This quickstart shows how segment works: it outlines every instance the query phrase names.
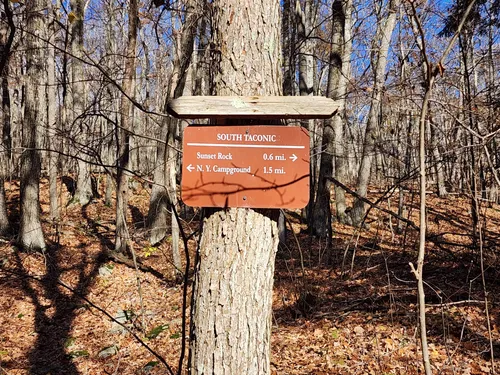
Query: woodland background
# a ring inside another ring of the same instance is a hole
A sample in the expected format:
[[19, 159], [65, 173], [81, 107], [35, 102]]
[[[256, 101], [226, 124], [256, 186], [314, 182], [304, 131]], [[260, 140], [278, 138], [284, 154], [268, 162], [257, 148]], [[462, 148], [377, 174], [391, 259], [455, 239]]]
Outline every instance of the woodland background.
[[[272, 370], [281, 374], [415, 374], [421, 371], [416, 282], [408, 262], [417, 263], [419, 219], [419, 128], [426, 92], [432, 93], [424, 118], [427, 204], [426, 268], [423, 277], [428, 306], [430, 354], [434, 371], [445, 374], [495, 373], [495, 358], [499, 356], [497, 252], [499, 213], [500, 47], [500, 1], [477, 0], [459, 33], [455, 34], [469, 1], [353, 1], [283, 0], [281, 4], [283, 95], [321, 95], [335, 99], [340, 111], [330, 120], [301, 121], [311, 134], [311, 186], [309, 206], [298, 212], [284, 212], [281, 218], [282, 235], [275, 276], [272, 357]], [[184, 206], [178, 198], [183, 123], [166, 115], [167, 100], [184, 95], [212, 95], [215, 59], [221, 53], [213, 42], [212, 20], [216, 9], [212, 1], [122, 1], [108, 0], [34, 1], [3, 0], [0, 35], [2, 95], [0, 161], [0, 307], [0, 372], [8, 374], [44, 374], [165, 373], [165, 367], [181, 372], [185, 360], [186, 318], [201, 212]], [[454, 34], [458, 37], [444, 60], [440, 60]]]

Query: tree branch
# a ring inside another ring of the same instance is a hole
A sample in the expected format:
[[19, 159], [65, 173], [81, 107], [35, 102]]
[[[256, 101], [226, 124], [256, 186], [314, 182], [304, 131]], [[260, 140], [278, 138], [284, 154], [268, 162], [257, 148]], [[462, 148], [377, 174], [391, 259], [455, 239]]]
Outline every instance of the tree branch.
[[390, 215], [406, 223], [414, 229], [419, 230], [419, 228], [414, 222], [399, 215], [390, 210], [381, 207], [364, 197], [363, 197], [356, 192], [349, 188], [333, 177], [328, 177], [334, 184], [340, 187], [348, 193], [352, 195], [356, 198], [362, 201], [370, 206]]

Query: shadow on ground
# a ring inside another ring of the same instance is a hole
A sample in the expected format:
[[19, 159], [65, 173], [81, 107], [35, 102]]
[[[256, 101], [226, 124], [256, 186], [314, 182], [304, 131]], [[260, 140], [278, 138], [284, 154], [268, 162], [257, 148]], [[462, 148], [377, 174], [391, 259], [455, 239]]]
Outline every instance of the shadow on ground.
[[[325, 318], [338, 324], [351, 315], [356, 315], [386, 326], [418, 327], [418, 315], [416, 282], [409, 265], [410, 261], [416, 264], [417, 255], [412, 246], [407, 251], [388, 251], [381, 241], [375, 247], [373, 238], [361, 238], [356, 249], [353, 272], [349, 270], [353, 249], [348, 247], [346, 261], [344, 256], [345, 246], [326, 250], [319, 240], [312, 240], [304, 235], [299, 241], [303, 245], [300, 251], [290, 242], [290, 248], [280, 250], [277, 256], [275, 286], [280, 296], [280, 307], [274, 309], [274, 320], [280, 326], [302, 326], [306, 321], [318, 322]], [[432, 251], [428, 251], [424, 271], [426, 299], [429, 310], [427, 314], [428, 332], [431, 342], [454, 345], [464, 345], [472, 357], [480, 355], [484, 359], [489, 360], [489, 341], [486, 329], [469, 324], [469, 317], [461, 310], [454, 310], [455, 305], [461, 308], [475, 307], [484, 310], [484, 294], [480, 276], [481, 272], [476, 250], [461, 247], [443, 250], [431, 243]], [[490, 316], [495, 325], [500, 325], [500, 314], [494, 299], [500, 292], [500, 272], [494, 267], [488, 267], [484, 272], [490, 295]], [[495, 358], [500, 354], [500, 341], [493, 340]], [[450, 257], [450, 251], [454, 251], [456, 256]], [[322, 265], [317, 259], [322, 259]]]
[[[62, 257], [63, 249], [54, 245], [49, 247], [45, 255], [46, 261], [46, 273], [36, 280], [30, 277], [29, 271], [24, 268], [20, 253], [16, 251], [15, 258], [17, 262], [16, 269], [19, 281], [18, 286], [31, 300], [35, 308], [34, 330], [37, 334], [35, 344], [28, 355], [30, 368], [29, 373], [33, 375], [74, 375], [79, 374], [71, 358], [72, 353], [67, 348], [67, 343], [70, 336], [73, 321], [78, 313], [79, 309], [84, 308], [85, 304], [79, 296], [61, 287], [59, 283], [63, 274], [67, 271], [61, 264], [66, 263]], [[72, 288], [80, 295], [87, 295], [89, 287], [97, 274], [100, 266], [105, 262], [106, 258], [103, 251], [94, 259], [90, 262], [86, 261], [85, 249], [81, 248], [81, 260], [71, 268], [71, 272], [77, 272], [78, 276], [73, 278]]]

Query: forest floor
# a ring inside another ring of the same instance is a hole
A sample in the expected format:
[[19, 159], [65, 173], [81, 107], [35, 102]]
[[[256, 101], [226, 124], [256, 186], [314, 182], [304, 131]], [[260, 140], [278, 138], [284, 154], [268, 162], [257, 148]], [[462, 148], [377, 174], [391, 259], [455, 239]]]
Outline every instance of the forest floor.
[[[144, 264], [151, 267], [150, 271], [136, 271], [132, 268], [109, 260], [106, 255], [114, 240], [114, 208], [105, 206], [101, 197], [85, 207], [65, 206], [70, 197], [65, 190], [61, 200], [64, 204], [60, 223], [43, 222], [49, 246], [45, 254], [20, 252], [10, 241], [0, 242], [0, 374], [18, 375], [25, 374], [167, 374], [167, 369], [155, 353], [176, 371], [182, 344], [182, 307], [183, 285], [176, 283], [171, 258], [171, 238], [156, 248], [148, 245], [144, 226], [149, 200], [148, 190], [136, 183], [129, 200], [131, 232], [136, 253]], [[420, 374], [422, 370], [416, 302], [416, 281], [408, 264], [417, 260], [418, 232], [407, 225], [398, 234], [396, 219], [373, 208], [367, 218], [369, 228], [359, 229], [334, 223], [334, 248], [327, 248], [325, 243], [308, 235], [298, 212], [287, 212], [293, 232], [289, 231], [286, 244], [277, 252], [273, 309], [272, 350], [272, 374], [375, 374], [379, 375]], [[484, 273], [481, 272], [479, 246], [473, 246], [470, 199], [453, 194], [443, 200], [429, 194], [429, 229], [424, 274], [427, 303], [427, 325], [431, 361], [434, 374], [490, 374], [492, 370], [490, 342], [495, 358], [500, 358], [500, 276], [497, 264], [500, 217], [500, 206], [483, 202], [481, 209]], [[410, 220], [418, 224], [418, 197], [407, 192], [404, 197]], [[19, 185], [13, 182], [7, 189], [11, 209], [16, 211], [19, 199]], [[48, 217], [47, 185], [45, 181], [42, 187], [42, 217]], [[198, 222], [195, 216], [184, 222], [184, 229], [189, 233], [198, 229]], [[482, 275], [488, 293], [490, 332], [487, 323]], [[387, 199], [382, 200], [382, 207], [397, 211], [397, 196], [393, 195], [390, 208]], [[196, 243], [194, 237], [189, 241], [189, 250], [193, 259]], [[380, 193], [371, 193], [369, 197], [373, 202], [380, 197]], [[129, 330], [112, 321], [110, 316], [122, 322]]]

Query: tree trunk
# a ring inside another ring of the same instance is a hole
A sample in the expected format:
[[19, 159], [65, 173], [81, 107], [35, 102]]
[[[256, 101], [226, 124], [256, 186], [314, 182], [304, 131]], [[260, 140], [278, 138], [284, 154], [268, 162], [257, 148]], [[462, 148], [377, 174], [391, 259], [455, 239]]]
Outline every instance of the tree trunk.
[[[168, 124], [167, 147], [165, 169], [165, 185], [171, 211], [172, 256], [173, 264], [176, 270], [176, 277], [181, 279], [181, 265], [179, 224], [177, 220], [177, 216], [174, 211], [178, 209], [177, 186], [177, 166], [178, 156], [176, 136], [179, 131], [180, 123], [177, 119], [171, 118]], [[194, 39], [198, 22], [198, 16], [194, 6], [195, 2], [188, 0], [186, 3], [186, 12], [188, 15], [180, 33], [180, 38], [177, 44], [178, 48], [178, 57], [174, 63], [174, 73], [172, 79], [176, 84], [173, 94], [175, 98], [192, 92], [192, 82], [189, 81], [192, 76], [193, 68], [191, 62], [193, 54], [194, 44]]]
[[[166, 154], [167, 145], [162, 142], [158, 142], [156, 150], [157, 154], [153, 178], [154, 182], [152, 189], [150, 198], [147, 222], [149, 231], [149, 242], [153, 245], [158, 244], [165, 236], [167, 232], [168, 206], [168, 199], [167, 192], [165, 188], [165, 164], [167, 159]], [[168, 133], [168, 126], [163, 123], [161, 131], [160, 139], [166, 141]]]
[[[142, 48], [144, 51], [144, 55], [142, 58], [142, 78], [144, 81], [144, 92], [143, 107], [150, 109], [151, 107], [151, 92], [153, 87], [152, 85], [151, 72], [150, 65], [151, 67], [150, 49], [148, 45], [145, 30], [146, 29], [142, 28], [140, 29], [142, 44]], [[137, 167], [141, 174], [145, 174], [152, 169], [150, 169], [150, 153], [148, 141], [143, 139], [140, 137], [135, 137], [139, 146], [136, 152], [137, 154]], [[151, 130], [152, 125], [150, 115], [140, 112], [142, 116], [142, 120], [139, 121], [142, 126], [142, 134], [148, 134]]]
[[[313, 215], [313, 230], [315, 235], [322, 238], [326, 237], [331, 238], [331, 222], [330, 199], [331, 182], [329, 178], [333, 176], [333, 163], [335, 157], [335, 178], [344, 183], [345, 177], [345, 171], [343, 145], [343, 123], [347, 90], [347, 78], [349, 73], [351, 46], [350, 30], [351, 24], [352, 0], [335, 0], [332, 5], [332, 49], [330, 55], [330, 61], [327, 96], [335, 100], [339, 109], [332, 119], [325, 120], [323, 132], [321, 161], [316, 199]], [[336, 187], [335, 194], [337, 206], [337, 218], [343, 223], [345, 212], [345, 192], [340, 187]]]
[[[352, 14], [354, 9], [352, 0], [343, 0], [342, 3], [344, 20], [343, 37], [342, 65], [337, 97], [339, 108], [333, 119], [335, 142], [334, 156], [335, 168], [335, 178], [339, 181], [346, 182], [347, 174], [347, 167], [344, 130], [346, 114], [345, 113], [346, 102], [348, 93], [348, 84], [351, 73], [352, 34], [353, 21]], [[335, 186], [336, 217], [339, 222], [346, 223], [346, 205], [345, 192], [340, 186]]]
[[0, 237], [5, 236], [9, 233], [10, 227], [8, 216], [7, 207], [7, 203], [5, 191], [5, 180], [4, 178], [0, 178]]
[[[464, 69], [464, 85], [463, 89], [464, 93], [463, 100], [464, 116], [470, 128], [474, 131], [479, 131], [475, 114], [473, 99], [477, 90], [475, 82], [471, 77], [474, 73], [473, 50], [474, 36], [471, 30], [465, 29], [459, 39], [459, 44], [462, 57], [462, 61]], [[470, 164], [469, 162], [470, 177], [471, 211], [472, 223], [473, 247], [476, 248], [478, 241], [479, 211], [475, 194], [477, 190], [477, 177], [478, 171], [477, 164], [476, 147], [474, 147], [474, 136], [471, 131], [467, 136], [467, 145], [470, 155]]]
[[[396, 22], [396, 18], [400, 0], [390, 0], [388, 7], [388, 13], [386, 17], [379, 17], [376, 36], [374, 43], [374, 55], [372, 59], [372, 64], [374, 72], [374, 79], [371, 103], [366, 126], [361, 163], [359, 168], [357, 186], [357, 193], [362, 197], [366, 197], [370, 178], [373, 159], [376, 151], [376, 141], [380, 110], [380, 106], [385, 78], [385, 72], [391, 37]], [[363, 220], [365, 212], [365, 203], [358, 198], [354, 203], [350, 216], [353, 225], [359, 225]]]
[[[103, 144], [103, 155], [107, 165], [105, 180], [105, 205], [111, 208], [113, 201], [113, 193], [116, 189], [115, 183], [116, 171], [114, 167], [116, 154], [115, 149], [114, 151], [115, 140], [113, 136], [109, 136]], [[117, 38], [115, 34], [115, 28], [117, 28], [116, 10], [110, 3], [106, 8], [106, 17], [107, 21], [106, 28], [106, 34], [105, 46], [106, 54], [110, 56], [116, 56], [118, 53], [116, 45], [117, 45]], [[119, 104], [118, 100], [119, 96], [118, 90], [112, 85], [107, 86], [107, 92], [111, 103], [110, 106], [113, 115], [110, 115], [111, 118], [107, 120], [104, 126], [106, 130], [105, 134], [113, 134], [116, 126], [119, 120]]]
[[194, 335], [191, 342], [192, 358], [192, 374], [270, 374], [270, 342], [272, 291], [275, 254], [278, 242], [276, 223], [272, 219], [250, 209], [227, 209], [213, 214], [205, 219], [203, 235], [200, 246], [201, 256], [196, 282], [193, 324]]
[[[58, 160], [56, 137], [57, 129], [57, 121], [56, 117], [57, 109], [57, 89], [56, 82], [55, 45], [56, 34], [57, 30], [56, 23], [53, 19], [48, 28], [47, 49], [48, 51], [47, 62], [47, 120], [48, 124], [47, 129], [47, 134], [49, 153], [49, 185], [50, 207], [50, 218], [55, 221], [59, 219], [59, 210], [57, 186], [57, 174], [58, 170], [57, 166]], [[51, 1], [47, 1], [49, 14], [56, 16], [57, 12]]]
[[[69, 25], [67, 20], [66, 25], [63, 27], [64, 31], [64, 36], [62, 50], [63, 48], [61, 59], [61, 74], [60, 78], [61, 86], [60, 125], [61, 131], [70, 133], [69, 120], [70, 118], [71, 96], [69, 92], [70, 80], [69, 76], [70, 74], [70, 67], [69, 60], [71, 44], [70, 38]], [[60, 161], [60, 173], [63, 175], [71, 170], [70, 166], [74, 162], [67, 157], [73, 152], [70, 147], [70, 141], [67, 136], [60, 139], [60, 149], [63, 153], [59, 155]]]
[[[299, 0], [296, 0], [296, 5], [295, 9], [296, 15], [299, 52], [299, 91], [301, 96], [312, 96], [314, 93], [314, 66], [313, 43], [312, 37], [314, 33], [313, 27], [315, 18], [315, 13], [312, 0], [305, 0], [303, 10]], [[309, 201], [308, 205], [303, 209], [303, 217], [308, 223], [312, 216], [312, 209], [314, 202], [314, 196], [316, 181], [315, 175], [316, 157], [316, 153], [313, 152], [310, 162], [310, 174], [309, 178], [310, 182]], [[302, 126], [309, 130], [310, 136], [310, 149], [314, 151], [315, 147], [314, 141], [315, 137], [314, 126], [315, 120], [302, 120]]]
[[[295, 70], [296, 56], [295, 52], [296, 44], [296, 36], [297, 22], [294, 22], [294, 10], [292, 6], [292, 0], [284, 0], [283, 3], [282, 24], [282, 28], [281, 32], [282, 36], [283, 75], [283, 95], [288, 96], [293, 96], [295, 93], [295, 78], [296, 68]], [[281, 210], [278, 220], [279, 240], [280, 244], [285, 244], [287, 235], [285, 211]]]
[[[11, 147], [11, 111], [9, 87], [8, 86], [9, 64], [10, 47], [9, 38], [10, 34], [15, 35], [12, 26], [8, 26], [8, 16], [12, 17], [12, 13], [7, 10], [11, 14], [1, 13], [2, 22], [0, 28], [0, 55], [5, 59], [1, 73], [2, 107], [1, 120], [0, 160], [0, 236], [5, 236], [10, 231], [10, 226], [7, 209], [7, 203], [4, 184], [10, 169]], [[10, 22], [13, 22], [11, 18]]]
[[[194, 291], [194, 304], [192, 313], [191, 374], [270, 374], [270, 343], [273, 277], [275, 256], [278, 244], [278, 232], [276, 222], [279, 211], [231, 208], [210, 213], [204, 220]], [[281, 81], [280, 8], [278, 0], [261, 0], [250, 2], [242, 0], [214, 0], [215, 15], [214, 26], [214, 46], [220, 60], [215, 63], [215, 90], [218, 95], [281, 95]]]
[[37, 147], [37, 130], [45, 125], [45, 94], [43, 77], [45, 72], [44, 65], [45, 59], [42, 41], [38, 36], [42, 33], [46, 26], [44, 21], [45, 15], [40, 11], [46, 7], [45, 0], [34, 0], [26, 3], [27, 24], [26, 43], [26, 92], [23, 125], [22, 147], [20, 175], [20, 195], [21, 205], [20, 236], [19, 241], [21, 246], [26, 250], [42, 250], [46, 248], [40, 218], [39, 184], [41, 169], [40, 153]]
[[209, 38], [207, 34], [207, 17], [200, 17], [199, 21], [198, 32], [198, 41], [196, 54], [197, 54], [196, 60], [196, 64], [194, 67], [193, 77], [194, 81], [193, 95], [206, 95], [207, 91], [208, 83], [207, 85], [208, 71], [206, 61], [208, 57], [207, 53], [208, 49]]
[[[173, 263], [178, 272], [181, 268], [181, 263], [179, 245], [179, 229], [177, 219], [174, 213], [178, 205], [176, 176], [177, 172], [176, 163], [178, 154], [176, 146], [176, 135], [180, 124], [178, 120], [173, 118], [167, 118], [162, 123], [161, 139], [167, 144], [158, 144], [157, 157], [157, 168], [154, 176], [155, 184], [152, 190], [148, 215], [148, 226], [150, 230], [150, 242], [157, 245], [167, 234], [168, 211], [170, 210], [172, 245]], [[198, 16], [194, 9], [194, 2], [187, 0], [186, 5], [187, 17], [178, 36], [176, 47], [176, 55], [173, 72], [170, 81], [167, 100], [164, 108], [166, 112], [166, 105], [170, 97], [177, 98], [184, 93], [188, 79], [193, 51], [195, 32], [198, 25]]]
[[165, 184], [165, 180], [167, 173], [167, 163], [172, 163], [168, 158], [167, 142], [170, 126], [167, 124], [173, 121], [168, 118], [162, 126], [160, 139], [165, 140], [165, 143], [158, 142], [157, 147], [157, 151], [156, 166], [153, 177], [154, 183], [152, 187], [147, 220], [149, 231], [149, 241], [151, 245], [155, 245], [161, 242], [166, 236], [168, 228], [168, 216], [169, 204], [168, 193]]
[[[439, 138], [438, 132], [436, 128], [437, 124], [428, 121], [428, 128], [429, 140], [428, 144], [433, 157], [433, 164], [435, 172], [436, 177], [436, 181], [437, 191], [439, 197], [445, 197], [447, 194], [445, 182], [444, 169], [444, 164], [442, 160], [441, 153], [439, 149]], [[429, 110], [430, 113], [430, 107]]]
[[77, 184], [75, 193], [72, 201], [83, 206], [88, 204], [91, 200], [93, 196], [90, 175], [90, 167], [86, 161], [82, 159], [86, 153], [81, 151], [86, 147], [88, 132], [84, 119], [85, 103], [85, 89], [83, 63], [78, 59], [84, 57], [84, 0], [71, 0], [70, 5], [75, 17], [71, 24], [71, 51], [72, 55], [71, 68], [73, 114], [72, 119], [74, 124], [77, 125], [77, 134], [75, 134], [77, 148], [80, 150], [77, 154]]
[[[111, 207], [113, 200], [113, 192], [115, 189], [115, 179], [112, 170], [115, 170], [111, 166], [113, 163], [115, 154], [113, 150], [113, 137], [108, 141], [106, 142], [105, 149], [105, 157], [109, 166], [106, 174], [105, 183], [105, 206]], [[107, 124], [109, 133], [109, 128], [113, 126], [109, 121]]]
[[175, 269], [175, 274], [176, 278], [181, 279], [181, 262], [179, 242], [180, 238], [179, 231], [179, 224], [174, 211], [178, 209], [177, 186], [176, 180], [177, 164], [177, 160], [178, 152], [175, 146], [176, 144], [175, 136], [180, 123], [177, 119], [171, 118], [168, 125], [168, 129], [166, 155], [167, 157], [164, 170], [165, 176], [165, 187], [167, 192], [167, 196], [169, 201], [171, 221], [172, 251], [172, 259]]
[[293, 16], [294, 14], [292, 6], [292, 0], [284, 0], [283, 5], [282, 41], [283, 41], [282, 51], [284, 72], [283, 75], [283, 94], [286, 96], [293, 96], [295, 93], [295, 73], [296, 71], [295, 66], [296, 58], [295, 60], [296, 37], [296, 23]]
[[138, 18], [138, 5], [137, 0], [130, 0], [129, 4], [128, 21], [128, 41], [125, 58], [125, 65], [122, 86], [123, 93], [122, 94], [120, 108], [120, 128], [116, 129], [117, 139], [117, 154], [116, 218], [115, 252], [127, 255], [131, 252], [128, 246], [129, 237], [127, 225], [128, 187], [128, 175], [127, 171], [130, 157], [130, 133], [132, 121], [131, 113], [132, 111], [132, 104], [130, 100], [134, 95], [134, 85], [135, 71]]

